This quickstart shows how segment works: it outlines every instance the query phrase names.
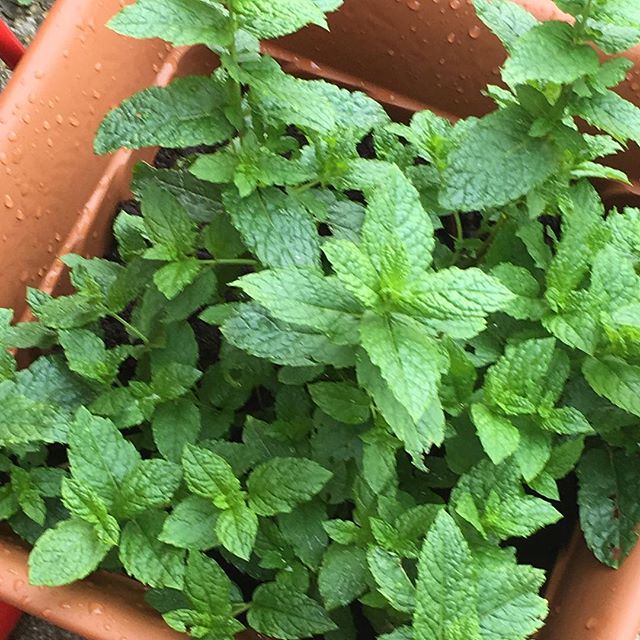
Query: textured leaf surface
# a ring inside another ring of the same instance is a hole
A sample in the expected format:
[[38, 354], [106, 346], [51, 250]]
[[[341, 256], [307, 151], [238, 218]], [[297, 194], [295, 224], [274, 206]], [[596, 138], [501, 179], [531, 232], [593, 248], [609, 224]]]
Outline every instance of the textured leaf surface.
[[636, 416], [640, 416], [640, 367], [629, 364], [622, 360], [613, 356], [606, 356], [599, 359], [588, 357], [583, 364], [583, 372], [587, 380], [596, 393], [608, 399], [615, 405]]
[[436, 396], [441, 364], [443, 357], [436, 342], [431, 338], [423, 327], [416, 322], [368, 314], [364, 316], [361, 328], [362, 343], [373, 363], [379, 367], [392, 392], [398, 400], [409, 412], [416, 422], [422, 417], [430, 401]]
[[59, 586], [79, 580], [87, 576], [97, 568], [109, 549], [109, 545], [101, 542], [95, 529], [90, 523], [78, 519], [72, 519], [60, 523], [57, 527], [47, 530], [38, 540], [29, 557], [29, 578], [31, 583], [35, 585]]
[[347, 605], [352, 602], [368, 589], [367, 579], [369, 574], [367, 566], [366, 555], [363, 549], [353, 546], [347, 546], [331, 544], [326, 551], [318, 575], [318, 584], [321, 596], [328, 610]]
[[590, 46], [574, 43], [573, 29], [567, 23], [550, 21], [533, 27], [514, 43], [510, 57], [504, 65], [503, 78], [507, 83], [514, 85], [537, 81], [561, 84], [568, 84], [586, 75], [596, 72], [599, 66], [597, 54]]
[[319, 382], [309, 386], [309, 391], [315, 403], [326, 413], [337, 420], [349, 424], [361, 424], [367, 421], [370, 415], [370, 402], [366, 393], [355, 386], [345, 383]]
[[158, 145], [172, 148], [203, 144], [216, 144], [228, 138], [233, 131], [222, 110], [224, 100], [221, 86], [214, 80], [204, 77], [189, 77], [176, 80], [167, 88], [155, 87], [144, 90], [128, 99], [107, 115], [100, 127], [95, 142], [96, 153], [108, 153], [122, 147], [133, 149]]
[[247, 482], [251, 508], [261, 515], [267, 516], [289, 512], [298, 504], [309, 500], [321, 490], [331, 477], [331, 473], [312, 460], [301, 458], [280, 458], [276, 457], [256, 468], [251, 474]]
[[637, 497], [640, 486], [640, 475], [637, 455], [628, 455], [621, 451], [611, 451], [598, 448], [586, 452], [578, 466], [580, 520], [587, 544], [600, 561], [612, 567], [618, 567], [622, 561], [634, 547], [638, 539], [636, 528], [640, 517], [640, 508]]
[[530, 123], [525, 113], [518, 108], [510, 107], [493, 113], [470, 125], [463, 136], [458, 147], [450, 154], [448, 166], [444, 174], [445, 186], [441, 196], [441, 204], [452, 209], [470, 211], [503, 205], [522, 196], [549, 177], [556, 170], [561, 158], [561, 151], [544, 138], [534, 138], [529, 136]]
[[155, 588], [165, 587], [178, 589], [182, 588], [184, 580], [184, 551], [168, 545], [159, 540], [166, 518], [166, 514], [159, 512], [149, 512], [128, 523], [123, 530], [119, 551], [119, 557], [127, 573], [145, 584]]
[[252, 606], [248, 614], [249, 625], [260, 633], [283, 640], [294, 640], [328, 632], [336, 629], [336, 625], [318, 603], [307, 596], [287, 586], [276, 583], [268, 583], [261, 586], [254, 592]]
[[471, 552], [460, 530], [451, 516], [443, 511], [438, 516], [427, 536], [422, 549], [418, 566], [418, 579], [416, 587], [416, 606], [413, 622], [414, 639], [419, 640], [431, 640], [435, 638], [446, 640], [480, 640], [478, 612], [476, 603], [478, 595]]
[[402, 565], [400, 557], [380, 547], [372, 546], [367, 553], [368, 565], [380, 591], [396, 610], [412, 614], [416, 605], [416, 588], [411, 581]]
[[158, 37], [168, 41], [177, 46], [184, 45], [205, 44], [209, 45], [226, 43], [230, 38], [231, 32], [221, 4], [198, 0], [167, 0], [159, 3], [154, 0], [138, 0], [135, 4], [126, 7], [109, 22], [109, 27], [120, 34], [138, 38], [153, 38]]
[[277, 268], [296, 267], [317, 267], [319, 261], [320, 249], [319, 239], [314, 222], [309, 214], [301, 204], [273, 187], [245, 198], [241, 198], [231, 191], [226, 192], [224, 202], [233, 223], [242, 236], [246, 244], [266, 266]]

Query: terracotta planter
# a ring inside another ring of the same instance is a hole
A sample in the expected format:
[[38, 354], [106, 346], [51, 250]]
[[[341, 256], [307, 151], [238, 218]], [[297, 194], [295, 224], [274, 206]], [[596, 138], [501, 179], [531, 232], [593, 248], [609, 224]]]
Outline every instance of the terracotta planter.
[[[113, 105], [146, 85], [167, 83], [178, 74], [210, 71], [213, 61], [206, 51], [196, 48], [171, 51], [159, 41], [135, 41], [117, 36], [102, 26], [121, 6], [120, 0], [59, 0], [0, 100], [0, 306], [11, 306], [23, 314], [25, 285], [38, 286], [53, 293], [65, 289], [64, 269], [56, 257], [67, 253], [102, 254], [110, 241], [110, 224], [117, 202], [127, 197], [130, 168], [139, 159], [151, 159], [153, 150], [139, 152], [121, 151], [107, 158], [94, 156], [91, 143], [100, 120]], [[400, 116], [428, 106], [452, 118], [486, 112], [492, 105], [480, 92], [488, 82], [494, 82], [505, 53], [495, 38], [479, 23], [468, 0], [346, 0], [344, 9], [333, 16], [331, 34], [316, 28], [266, 47], [291, 70], [302, 75], [323, 77], [368, 92]], [[142, 588], [127, 579], [102, 573], [70, 587], [51, 589], [30, 587], [27, 582], [26, 549], [10, 536], [0, 533], [0, 599], [94, 640], [176, 640], [181, 637], [167, 628], [158, 616], [142, 603]], [[547, 640], [634, 640], [640, 624], [635, 592], [640, 591], [640, 546], [619, 573], [598, 565], [578, 535], [555, 569], [549, 591], [552, 615], [540, 638]], [[640, 202], [640, 188], [616, 188], [606, 193], [610, 202]], [[621, 164], [640, 183], [640, 165], [636, 148], [622, 157]], [[554, 9], [548, 0], [519, 0], [541, 17], [550, 17]], [[635, 83], [640, 81], [640, 49], [631, 53], [639, 63], [622, 91], [628, 98], [635, 97]]]

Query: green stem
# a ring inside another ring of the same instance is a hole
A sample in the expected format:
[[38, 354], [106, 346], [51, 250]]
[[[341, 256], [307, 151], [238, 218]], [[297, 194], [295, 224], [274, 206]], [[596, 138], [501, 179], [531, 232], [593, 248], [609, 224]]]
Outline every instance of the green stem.
[[290, 187], [288, 189], [289, 193], [292, 193], [298, 195], [316, 187], [322, 184], [321, 180], [318, 179], [301, 185]]
[[135, 327], [118, 314], [114, 313], [110, 315], [112, 317], [122, 324], [123, 327], [131, 334], [135, 336], [141, 340], [145, 345], [149, 344], [148, 338]]
[[464, 234], [461, 217], [459, 211], [453, 211], [453, 217], [455, 222], [456, 230], [456, 236], [454, 246], [454, 253], [452, 263], [454, 266], [460, 258], [462, 251], [462, 244], [464, 240]]
[[573, 39], [575, 43], [579, 43], [583, 41], [584, 35], [586, 28], [586, 24], [591, 14], [592, 8], [592, 4], [593, 0], [587, 0], [584, 10], [576, 21]]
[[238, 616], [247, 611], [251, 608], [251, 604], [244, 604], [240, 605], [233, 610], [231, 615], [234, 617]]
[[207, 260], [200, 260], [201, 263], [206, 265], [215, 266], [258, 266], [259, 262], [257, 260], [249, 259], [209, 259]]

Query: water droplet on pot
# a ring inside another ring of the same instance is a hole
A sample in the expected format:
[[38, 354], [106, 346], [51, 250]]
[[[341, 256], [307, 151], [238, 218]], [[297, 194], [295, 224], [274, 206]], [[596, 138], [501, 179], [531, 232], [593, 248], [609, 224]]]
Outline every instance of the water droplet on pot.
[[99, 62], [95, 64], [94, 69], [98, 72], [100, 72], [101, 71], [103, 67], [102, 63]]
[[23, 211], [20, 209], [18, 209], [16, 213], [16, 219], [19, 221], [21, 221], [25, 219], [25, 215]]
[[104, 612], [104, 606], [101, 604], [93, 602], [89, 604], [88, 609], [91, 614], [96, 615], [102, 615]]
[[47, 619], [50, 617], [51, 617], [52, 611], [52, 610], [47, 608], [42, 611], [40, 615], [42, 618]]
[[[14, 589], [15, 591], [19, 591], [24, 588], [26, 584], [24, 580], [20, 579], [19, 579], [14, 582]], [[25, 272], [23, 272], [23, 277], [25, 274]], [[28, 278], [28, 274], [26, 274], [27, 276], [27, 280]]]
[[387, 53], [388, 55], [393, 57], [395, 54], [395, 50], [391, 49], [388, 49]]
[[449, 4], [450, 4], [451, 9], [456, 10], [461, 7], [461, 1], [459, 0], [451, 0]]
[[455, 42], [456, 38], [456, 37], [455, 33], [452, 32], [448, 34], [447, 38], [447, 42], [451, 44]]
[[480, 36], [481, 30], [480, 26], [478, 25], [473, 25], [469, 30], [469, 35], [472, 39], [476, 39]]
[[80, 124], [80, 123], [79, 119], [75, 116], [70, 116], [68, 119], [69, 124], [74, 127], [78, 127]]
[[585, 628], [589, 630], [593, 629], [596, 627], [598, 620], [594, 617], [590, 617], [585, 623]]
[[13, 198], [8, 194], [6, 194], [4, 198], [4, 204], [7, 209], [9, 209], [13, 208], [14, 204]]
[[11, 131], [8, 135], [7, 137], [10, 142], [12, 142], [16, 140], [17, 139], [17, 135], [15, 131]]
[[34, 75], [36, 79], [41, 79], [43, 76], [44, 78], [45, 73], [43, 70], [40, 69], [35, 71]]
[[421, 4], [420, 0], [410, 0], [407, 5], [409, 9], [416, 12], [420, 10], [421, 8]]

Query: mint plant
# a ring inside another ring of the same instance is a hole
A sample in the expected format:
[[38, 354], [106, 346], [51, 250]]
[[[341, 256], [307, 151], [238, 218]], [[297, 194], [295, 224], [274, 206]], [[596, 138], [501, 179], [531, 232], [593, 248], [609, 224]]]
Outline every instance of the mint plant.
[[[12, 325], [12, 311], [0, 311], [0, 471], [0, 517], [34, 547], [29, 560], [32, 583], [55, 586], [81, 579], [99, 567], [125, 572], [151, 588], [147, 597], [172, 628], [198, 638], [230, 638], [247, 626], [274, 639], [293, 640], [322, 635], [332, 640], [373, 634], [388, 640], [527, 639], [542, 625], [548, 607], [540, 594], [545, 572], [518, 562], [512, 543], [560, 520], [558, 481], [577, 468], [581, 523], [587, 542], [599, 560], [616, 567], [636, 542], [640, 398], [640, 211], [607, 211], [589, 178], [627, 181], [626, 175], [598, 162], [640, 138], [640, 110], [611, 91], [631, 67], [618, 53], [640, 41], [640, 16], [635, 3], [612, 0], [557, 0], [575, 22], [541, 22], [509, 0], [474, 0], [479, 15], [502, 40], [510, 55], [503, 68], [503, 85], [487, 88], [497, 110], [453, 124], [429, 112], [416, 114], [409, 125], [393, 123], [374, 100], [321, 81], [293, 78], [260, 49], [260, 40], [287, 35], [310, 23], [326, 27], [326, 13], [339, 8], [340, 0], [139, 0], [110, 21], [112, 29], [133, 37], [161, 37], [177, 45], [206, 44], [221, 61], [212, 76], [183, 78], [133, 95], [106, 117], [95, 140], [98, 153], [149, 146], [198, 147], [170, 170], [138, 165], [132, 185], [141, 215], [120, 211], [113, 225], [118, 254], [114, 260], [65, 257], [76, 292], [56, 298], [32, 289], [27, 298], [37, 321]], [[28, 369], [18, 370], [11, 348], [46, 350]], [[580, 119], [601, 131], [583, 134]], [[359, 153], [366, 138], [374, 154]], [[614, 56], [600, 61], [595, 47]]]

